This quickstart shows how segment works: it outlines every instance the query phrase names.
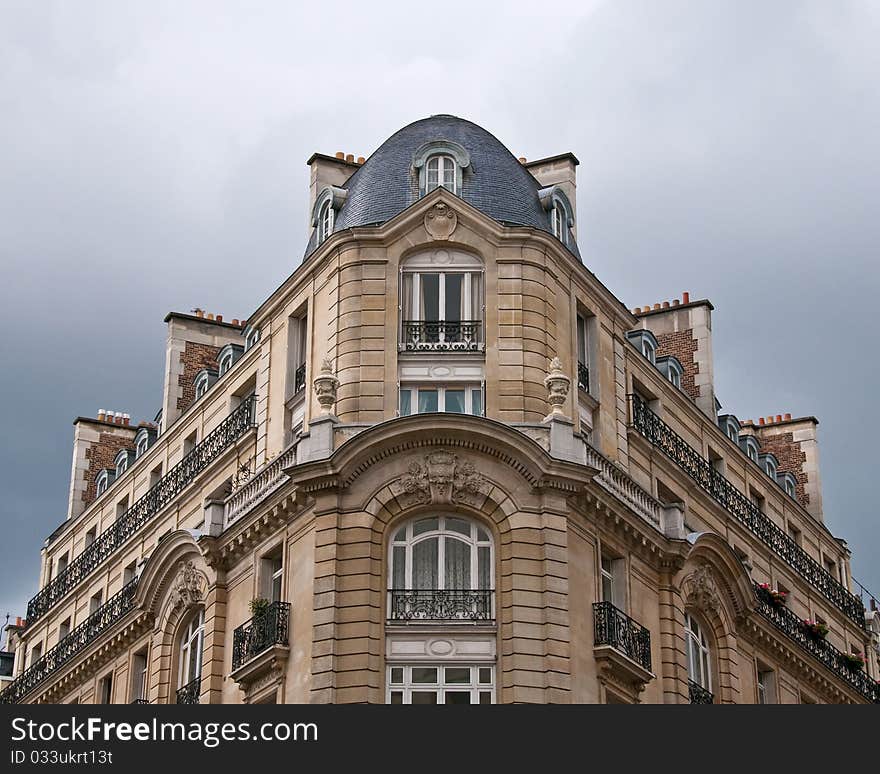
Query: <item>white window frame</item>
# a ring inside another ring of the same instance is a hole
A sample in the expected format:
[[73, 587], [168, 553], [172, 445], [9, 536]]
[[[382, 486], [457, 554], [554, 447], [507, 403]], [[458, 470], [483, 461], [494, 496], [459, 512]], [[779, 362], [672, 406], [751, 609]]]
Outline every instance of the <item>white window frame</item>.
[[[426, 160], [425, 169], [425, 195], [441, 187], [457, 195], [457, 167], [455, 159], [451, 156], [446, 154], [433, 154]], [[437, 179], [435, 183], [431, 183], [432, 168], [436, 171]], [[451, 186], [448, 182], [449, 177], [451, 177]]]
[[137, 442], [136, 447], [136, 458], [141, 457], [149, 448], [149, 436], [147, 433], [143, 433]]
[[234, 354], [232, 351], [228, 351], [221, 359], [218, 364], [218, 373], [221, 377], [231, 369], [233, 364]]
[[106, 469], [101, 471], [98, 475], [96, 483], [96, 498], [106, 492], [110, 484], [109, 473]]
[[[488, 694], [489, 701], [483, 704], [492, 704], [496, 703], [495, 692], [495, 665], [484, 663], [460, 663], [454, 662], [438, 663], [388, 664], [386, 674], [386, 703], [392, 704], [392, 694], [400, 694], [400, 701], [394, 703], [411, 704], [412, 693], [434, 693], [437, 697], [436, 704], [445, 704], [444, 700], [447, 692], [452, 693], [470, 692], [471, 704], [480, 704], [481, 694]], [[446, 681], [446, 673], [447, 669], [470, 669], [470, 680], [466, 683], [455, 683]], [[413, 670], [430, 670], [437, 669], [437, 681], [430, 683], [413, 681]], [[490, 681], [481, 683], [480, 679], [486, 675], [480, 670], [488, 670]]]
[[[775, 672], [771, 669], [758, 666], [756, 675], [757, 703], [763, 705], [776, 703], [775, 690]], [[769, 678], [769, 684], [766, 684], [762, 678]]]
[[[196, 679], [201, 678], [203, 665], [204, 623], [204, 609], [200, 608], [196, 614], [191, 617], [182, 633], [178, 650], [179, 665], [178, 670], [178, 689], [181, 689]], [[191, 669], [191, 663], [190, 658], [194, 648], [196, 655], [195, 670]]]
[[251, 328], [246, 331], [245, 346], [245, 350], [248, 350], [254, 346], [260, 339], [260, 330], [257, 328]]
[[656, 349], [651, 341], [645, 336], [641, 336], [641, 347], [642, 355], [652, 363], [656, 363]]
[[[492, 536], [488, 528], [465, 516], [457, 515], [442, 515], [430, 516], [426, 515], [408, 521], [395, 529], [389, 547], [388, 576], [387, 581], [389, 590], [413, 590], [413, 549], [415, 545], [428, 539], [437, 539], [438, 544], [437, 557], [437, 590], [446, 590], [445, 580], [445, 539], [450, 538], [458, 540], [470, 546], [470, 574], [471, 582], [469, 591], [494, 591], [495, 560]], [[481, 588], [479, 576], [479, 552], [480, 548], [489, 548], [489, 586], [485, 589]], [[396, 568], [396, 548], [404, 548], [404, 589], [394, 588], [394, 572]], [[446, 528], [446, 519], [453, 519], [466, 522], [470, 527], [470, 535], [466, 537], [463, 533]], [[432, 518], [438, 518], [438, 528], [413, 535], [415, 525]]]
[[128, 468], [128, 455], [126, 454], [121, 456], [118, 462], [116, 463], [115, 468], [116, 473], [115, 474], [117, 478], [121, 476]]
[[796, 496], [796, 486], [792, 479], [786, 476], [783, 480], [783, 486], [785, 491], [790, 497], [795, 498]]
[[552, 219], [552, 225], [553, 233], [563, 244], [568, 245], [567, 211], [564, 205], [559, 199], [555, 199], [551, 215]]
[[[447, 275], [456, 274], [464, 274], [462, 284], [463, 306], [469, 310], [473, 308], [473, 276], [478, 275], [482, 278], [483, 273], [482, 269], [450, 268], [443, 268], [434, 269], [403, 269], [404, 273], [412, 277], [411, 291], [412, 295], [411, 304], [412, 322], [426, 322], [421, 307], [421, 275], [433, 274], [438, 275], [438, 322], [445, 322], [446, 303], [445, 292]], [[481, 315], [477, 322], [481, 322], [484, 310], [484, 305], [481, 301], [479, 308]], [[451, 322], [466, 322], [463, 320], [454, 320]]]
[[[433, 384], [429, 382], [421, 383], [408, 383], [401, 384], [398, 396], [398, 415], [407, 416], [418, 414], [418, 395], [420, 390], [433, 391], [438, 392], [438, 406], [437, 413], [454, 413], [458, 414], [462, 412], [447, 412], [445, 407], [446, 399], [446, 391], [451, 390], [455, 391], [464, 390], [464, 406], [465, 410], [462, 415], [483, 416], [485, 411], [485, 403], [483, 393], [482, 384], [470, 382]], [[405, 391], [410, 394], [410, 410], [408, 414], [402, 414], [402, 395]], [[473, 412], [473, 392], [479, 393], [481, 405], [479, 414]]]
[[321, 207], [318, 219], [318, 244], [325, 242], [332, 234], [335, 222], [335, 211], [333, 207], [332, 199], [328, 199]]
[[685, 632], [688, 675], [691, 681], [708, 691], [712, 693], [712, 659], [710, 646], [702, 626], [690, 613], [685, 613]]

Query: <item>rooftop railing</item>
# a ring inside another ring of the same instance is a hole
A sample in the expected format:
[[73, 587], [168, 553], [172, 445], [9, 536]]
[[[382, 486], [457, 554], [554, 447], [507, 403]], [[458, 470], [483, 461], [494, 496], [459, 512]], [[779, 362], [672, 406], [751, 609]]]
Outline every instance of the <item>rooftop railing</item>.
[[47, 612], [82, 580], [88, 576], [184, 490], [204, 470], [254, 425], [255, 396], [250, 395], [200, 443], [124, 513], [113, 525], [103, 532], [36, 595], [28, 602], [27, 625], [31, 624]]

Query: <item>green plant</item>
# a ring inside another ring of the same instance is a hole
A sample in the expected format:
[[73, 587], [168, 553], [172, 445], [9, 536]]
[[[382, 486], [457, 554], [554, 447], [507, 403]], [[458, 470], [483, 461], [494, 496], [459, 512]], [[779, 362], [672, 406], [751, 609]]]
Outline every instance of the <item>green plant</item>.
[[823, 623], [808, 619], [802, 621], [802, 625], [806, 633], [815, 639], [823, 639], [827, 636], [829, 629], [827, 625]]
[[862, 670], [866, 664], [866, 660], [862, 653], [856, 651], [855, 653], [841, 654], [844, 662], [847, 667], [854, 671]]
[[251, 600], [250, 605], [250, 612], [254, 618], [262, 618], [267, 614], [270, 604], [269, 599], [258, 597]]

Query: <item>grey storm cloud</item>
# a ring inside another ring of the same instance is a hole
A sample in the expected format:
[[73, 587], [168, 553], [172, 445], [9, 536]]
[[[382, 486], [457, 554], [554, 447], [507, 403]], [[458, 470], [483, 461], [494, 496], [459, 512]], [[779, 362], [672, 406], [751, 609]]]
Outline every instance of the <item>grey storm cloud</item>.
[[0, 611], [21, 614], [37, 586], [39, 547], [66, 515], [73, 418], [104, 407], [151, 419], [160, 405], [166, 312], [200, 307], [244, 318], [298, 265], [306, 240], [308, 174], [304, 162], [313, 151], [368, 154], [400, 126], [433, 113], [455, 113], [485, 126], [516, 154], [534, 158], [571, 150], [579, 157], [579, 244], [586, 264], [630, 308], [689, 293], [713, 301], [717, 392], [726, 410], [744, 418], [786, 412], [819, 416], [826, 522], [854, 548], [854, 575], [880, 594], [880, 526], [873, 501], [877, 462], [874, 389], [880, 375], [874, 320], [880, 291], [877, 250], [880, 239], [880, 6], [872, 2], [657, 2], [558, 2], [536, 14], [533, 3], [445, 3], [442, 8], [401, 3], [311, 5], [277, 2], [63, 2], [0, 1], [0, 374], [0, 405], [4, 406], [0, 477], [3, 492]]

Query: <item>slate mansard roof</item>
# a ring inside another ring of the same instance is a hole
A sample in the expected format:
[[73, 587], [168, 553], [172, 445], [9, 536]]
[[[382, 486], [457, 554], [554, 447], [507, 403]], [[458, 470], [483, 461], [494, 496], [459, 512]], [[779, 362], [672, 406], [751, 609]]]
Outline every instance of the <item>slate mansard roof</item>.
[[[481, 127], [469, 121], [450, 115], [436, 115], [412, 123], [393, 134], [354, 173], [343, 186], [349, 193], [335, 220], [333, 232], [355, 227], [382, 224], [402, 212], [419, 199], [419, 180], [413, 166], [414, 153], [428, 142], [447, 141], [461, 145], [470, 155], [470, 167], [465, 171], [462, 182], [461, 199], [495, 220], [508, 225], [528, 226], [552, 233], [550, 214], [541, 204], [538, 193], [541, 187], [528, 171], [498, 139]], [[314, 230], [306, 250], [306, 257], [318, 246]], [[567, 249], [580, 258], [573, 236]]]

